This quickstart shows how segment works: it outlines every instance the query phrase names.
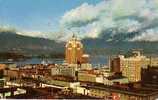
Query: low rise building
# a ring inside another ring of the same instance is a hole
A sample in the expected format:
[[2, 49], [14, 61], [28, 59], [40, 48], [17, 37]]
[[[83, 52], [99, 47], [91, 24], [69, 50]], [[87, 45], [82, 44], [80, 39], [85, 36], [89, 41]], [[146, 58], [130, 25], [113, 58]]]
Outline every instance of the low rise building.
[[108, 86], [103, 84], [97, 83], [89, 83], [91, 84], [87, 84], [87, 86], [83, 86], [89, 91], [88, 95], [91, 96], [101, 98], [107, 100], [156, 100], [158, 98], [158, 94], [157, 90], [156, 90], [153, 88], [148, 88], [140, 87], [134, 88], [136, 87], [130, 87], [127, 85], [116, 85]]
[[4, 78], [0, 78], [0, 88], [3, 88], [5, 83], [5, 79]]
[[78, 94], [87, 95], [88, 95], [89, 91], [84, 87], [78, 86], [75, 88], [73, 88], [73, 92]]
[[82, 81], [85, 82], [83, 81], [88, 82], [92, 82], [103, 83], [103, 75], [102, 75], [99, 73], [97, 73], [93, 70], [85, 70], [83, 71], [79, 71], [78, 74], [78, 81]]
[[55, 65], [57, 66], [51, 69], [51, 73], [52, 77], [54, 75], [61, 75], [66, 76], [75, 77], [76, 76], [76, 72], [78, 69], [78, 65], [76, 64], [68, 64], [70, 65], [67, 64], [65, 65]]
[[158, 66], [158, 57], [150, 57], [150, 66]]
[[80, 86], [80, 82], [75, 81], [73, 77], [63, 76], [59, 75], [55, 75], [57, 76], [53, 76], [49, 78], [51, 79], [47, 80], [48, 85], [49, 84], [50, 84], [58, 86], [66, 87], [70, 88], [74, 88], [78, 86]]
[[101, 74], [105, 77], [108, 77], [114, 75], [114, 72], [113, 72], [107, 67], [103, 68], [100, 68], [99, 70]]
[[121, 75], [112, 75], [114, 76], [105, 77], [104, 80], [104, 84], [107, 85], [121, 84], [125, 84], [129, 83], [129, 82], [128, 78]]
[[92, 70], [92, 64], [87, 63], [83, 63], [82, 65], [81, 63], [81, 68], [79, 69], [84, 70]]

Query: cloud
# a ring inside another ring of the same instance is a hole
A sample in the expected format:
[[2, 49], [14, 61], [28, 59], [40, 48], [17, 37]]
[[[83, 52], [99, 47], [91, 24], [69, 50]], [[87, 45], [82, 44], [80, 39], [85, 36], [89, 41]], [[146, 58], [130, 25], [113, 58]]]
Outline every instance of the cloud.
[[[104, 38], [102, 39], [109, 37], [111, 41], [112, 40], [118, 39], [119, 34], [120, 34], [125, 38], [120, 38], [123, 40], [127, 40], [140, 41], [138, 40], [145, 41], [158, 41], [158, 30], [155, 30], [155, 28], [158, 28], [158, 4], [157, 0], [105, 0], [95, 5], [84, 3], [78, 7], [75, 8], [65, 13], [62, 17], [60, 23], [60, 27], [64, 30], [66, 35], [70, 33], [70, 32], [74, 32], [78, 34], [81, 38], [87, 37], [98, 38]], [[151, 31], [148, 30], [154, 30], [154, 32], [150, 33]], [[150, 36], [150, 39], [146, 38]]]
[[0, 34], [3, 33], [18, 34], [18, 35], [27, 36], [34, 37], [45, 38], [55, 40], [58, 38], [59, 38], [60, 35], [56, 35], [59, 33], [53, 32], [47, 32], [33, 31], [22, 31], [8, 25], [6, 26], [0, 26]]
[[148, 41], [153, 42], [154, 41], [158, 41], [158, 29], [151, 29], [147, 30], [143, 33], [141, 35], [137, 36], [130, 40], [131, 41]]
[[16, 29], [12, 27], [8, 26], [10, 25], [3, 26], [5, 25], [1, 26], [0, 27], [0, 33], [3, 32], [9, 32], [16, 33]]

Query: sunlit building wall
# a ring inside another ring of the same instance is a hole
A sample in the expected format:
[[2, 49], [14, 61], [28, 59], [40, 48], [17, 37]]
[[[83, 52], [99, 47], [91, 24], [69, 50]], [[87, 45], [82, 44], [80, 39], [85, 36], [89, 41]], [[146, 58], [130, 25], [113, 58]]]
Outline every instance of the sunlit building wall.
[[83, 45], [80, 40], [76, 39], [78, 38], [73, 35], [73, 37], [67, 42], [65, 48], [66, 46], [65, 55], [65, 59], [68, 64], [77, 64], [82, 62], [83, 49]]
[[128, 77], [129, 81], [133, 82], [137, 82], [141, 80], [141, 67], [145, 67], [148, 66], [149, 62], [149, 59], [144, 56], [139, 53], [141, 52], [136, 51], [138, 52], [134, 51], [132, 56], [128, 57], [122, 56], [124, 55], [119, 56], [120, 60], [120, 70], [122, 73], [122, 75]]

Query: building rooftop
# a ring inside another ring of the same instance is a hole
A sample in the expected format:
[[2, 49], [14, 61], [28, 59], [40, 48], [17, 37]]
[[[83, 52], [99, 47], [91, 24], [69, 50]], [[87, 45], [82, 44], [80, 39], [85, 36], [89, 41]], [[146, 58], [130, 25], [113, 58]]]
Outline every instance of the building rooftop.
[[56, 75], [49, 77], [54, 80], [56, 80], [68, 82], [76, 82], [78, 81], [74, 80], [74, 77], [67, 76], [59, 75]]
[[62, 90], [61, 92], [61, 89], [49, 87], [45, 88], [25, 88], [28, 92], [25, 94], [18, 95], [7, 97], [7, 99], [99, 99], [97, 98], [88, 96], [77, 94], [75, 94], [70, 91], [67, 91], [69, 92], [65, 94]]
[[80, 73], [83, 73], [96, 75], [100, 75], [100, 71], [94, 69], [90, 70], [89, 70], [83, 69], [85, 70], [81, 70]]
[[109, 80], [121, 79], [126, 78], [124, 75], [123, 77], [121, 73], [117, 73], [113, 75], [106, 78]]
[[136, 87], [138, 88], [132, 87], [128, 84], [122, 85], [116, 85], [110, 86], [99, 83], [88, 83], [88, 85], [86, 86], [82, 86], [86, 88], [96, 89], [105, 90], [105, 91], [114, 92], [126, 94], [130, 95], [139, 96], [147, 96], [154, 95], [158, 95], [158, 91], [154, 89], [151, 88], [139, 87], [140, 88]]

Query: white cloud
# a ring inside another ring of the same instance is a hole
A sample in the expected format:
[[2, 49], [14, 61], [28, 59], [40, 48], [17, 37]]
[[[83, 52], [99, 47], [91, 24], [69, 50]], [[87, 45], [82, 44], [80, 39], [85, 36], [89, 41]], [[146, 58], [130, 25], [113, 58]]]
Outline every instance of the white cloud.
[[52, 39], [56, 40], [58, 37], [57, 33], [58, 34], [59, 33], [51, 32], [47, 32], [33, 31], [23, 31], [17, 30], [17, 29], [12, 27], [8, 25], [4, 26], [5, 25], [1, 26], [0, 27], [0, 33], [9, 33], [21, 35], [26, 36], [34, 37], [38, 37], [43, 38]]
[[[144, 33], [144, 31], [146, 31], [153, 27], [158, 27], [158, 21], [155, 19], [158, 19], [158, 4], [157, 0], [110, 0], [106, 1], [106, 0], [94, 5], [93, 5], [85, 3], [80, 6], [65, 13], [60, 22], [61, 27], [68, 31], [65, 32], [65, 34], [70, 34], [68, 33], [72, 31], [81, 34], [78, 34], [82, 37], [90, 37], [95, 38], [99, 36], [101, 34], [106, 34], [106, 30], [113, 28], [117, 29], [118, 30], [112, 33], [113, 34], [125, 33], [127, 34], [133, 32], [139, 31], [141, 33], [135, 37], [133, 38], [138, 38], [132, 40], [137, 40], [139, 39], [144, 40], [150, 40], [146, 38], [145, 39], [145, 35], [143, 36], [144, 38], [140, 38]], [[156, 31], [154, 34], [153, 32], [150, 38], [153, 38], [153, 40], [157, 41], [158, 39], [154, 39], [158, 37], [153, 37], [153, 36], [158, 34]]]
[[142, 33], [142, 34], [130, 40], [131, 41], [149, 41], [153, 42], [154, 41], [158, 41], [158, 29], [156, 30], [151, 29], [147, 30], [147, 31]]

